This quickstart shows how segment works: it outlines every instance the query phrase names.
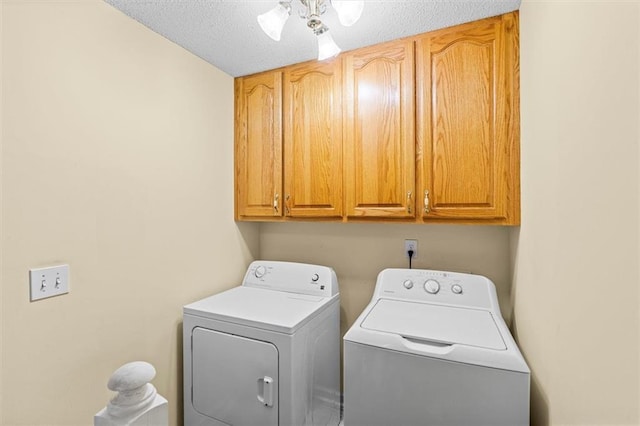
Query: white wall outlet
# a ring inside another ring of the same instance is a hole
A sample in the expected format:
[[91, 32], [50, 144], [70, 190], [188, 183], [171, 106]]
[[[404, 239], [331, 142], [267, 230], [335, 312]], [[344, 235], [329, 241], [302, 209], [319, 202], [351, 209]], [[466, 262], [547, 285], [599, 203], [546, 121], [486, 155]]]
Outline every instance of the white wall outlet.
[[406, 239], [404, 245], [404, 254], [407, 259], [409, 259], [409, 250], [413, 250], [413, 254], [411, 259], [414, 260], [418, 259], [418, 241], [414, 239]]
[[30, 269], [29, 273], [30, 283], [30, 298], [31, 302], [41, 299], [68, 293], [69, 291], [69, 265], [59, 265], [50, 267]]

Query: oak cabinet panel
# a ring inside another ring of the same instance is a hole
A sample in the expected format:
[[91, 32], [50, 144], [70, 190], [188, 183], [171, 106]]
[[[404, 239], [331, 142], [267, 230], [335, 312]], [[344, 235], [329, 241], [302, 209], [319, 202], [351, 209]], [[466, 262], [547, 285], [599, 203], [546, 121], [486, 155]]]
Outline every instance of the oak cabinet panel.
[[417, 40], [417, 98], [419, 162], [418, 167], [420, 194], [423, 199], [420, 207], [425, 221], [432, 219], [462, 219], [515, 224], [519, 222], [519, 150], [518, 67], [517, 16], [509, 14], [488, 19], [426, 35]]
[[235, 80], [236, 121], [235, 126], [235, 174], [236, 218], [282, 216], [282, 210], [279, 205], [282, 185], [282, 134], [281, 121], [282, 99], [282, 73], [278, 71], [260, 74]]
[[405, 40], [353, 51], [344, 56], [345, 66], [345, 173], [346, 213], [348, 218], [415, 218], [414, 204], [415, 178], [414, 48], [412, 40]]
[[329, 62], [314, 62], [288, 67], [284, 70], [284, 177], [285, 215], [292, 217], [342, 217], [342, 148], [342, 62], [339, 58]]

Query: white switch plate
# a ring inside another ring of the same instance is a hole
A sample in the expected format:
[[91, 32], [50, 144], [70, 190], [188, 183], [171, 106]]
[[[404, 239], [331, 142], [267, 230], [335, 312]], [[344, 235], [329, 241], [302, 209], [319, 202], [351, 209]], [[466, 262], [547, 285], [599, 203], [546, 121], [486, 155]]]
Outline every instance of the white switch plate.
[[30, 283], [30, 298], [31, 302], [41, 299], [69, 293], [69, 265], [59, 265], [50, 267], [30, 269], [29, 273]]

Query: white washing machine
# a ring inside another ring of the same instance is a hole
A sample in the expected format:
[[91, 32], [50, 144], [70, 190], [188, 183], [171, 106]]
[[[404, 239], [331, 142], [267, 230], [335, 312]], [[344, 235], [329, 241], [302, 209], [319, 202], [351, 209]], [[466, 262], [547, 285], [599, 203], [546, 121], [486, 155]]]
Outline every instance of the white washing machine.
[[516, 426], [529, 424], [529, 404], [530, 372], [500, 313], [494, 284], [483, 276], [431, 270], [387, 269], [379, 274], [372, 300], [344, 337], [344, 426]]
[[339, 380], [340, 352], [339, 297], [338, 284], [335, 272], [330, 267], [286, 262], [256, 261], [249, 266], [242, 285], [185, 306], [183, 311], [184, 419], [186, 426], [278, 426], [314, 426], [337, 425], [340, 419], [340, 384]]

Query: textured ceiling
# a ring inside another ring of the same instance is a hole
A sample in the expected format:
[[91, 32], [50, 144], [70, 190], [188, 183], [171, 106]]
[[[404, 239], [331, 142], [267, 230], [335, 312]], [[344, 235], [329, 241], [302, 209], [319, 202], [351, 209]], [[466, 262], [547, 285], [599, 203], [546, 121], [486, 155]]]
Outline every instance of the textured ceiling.
[[[277, 5], [277, 0], [236, 1], [232, 0], [104, 0], [161, 35], [183, 47], [234, 77], [240, 76], [314, 59], [317, 55], [317, 45], [314, 34], [307, 28], [304, 20], [298, 17], [297, 9], [300, 4], [298, 0], [294, 0], [294, 9], [284, 28], [280, 42], [274, 41], [263, 33], [256, 20], [256, 16], [267, 11]], [[387, 1], [366, 1], [361, 19], [351, 27], [342, 27], [330, 6], [322, 17], [323, 22], [329, 27], [335, 41], [344, 51], [379, 43], [504, 13], [519, 9], [520, 0], [432, 0], [418, 1], [391, 0]]]

